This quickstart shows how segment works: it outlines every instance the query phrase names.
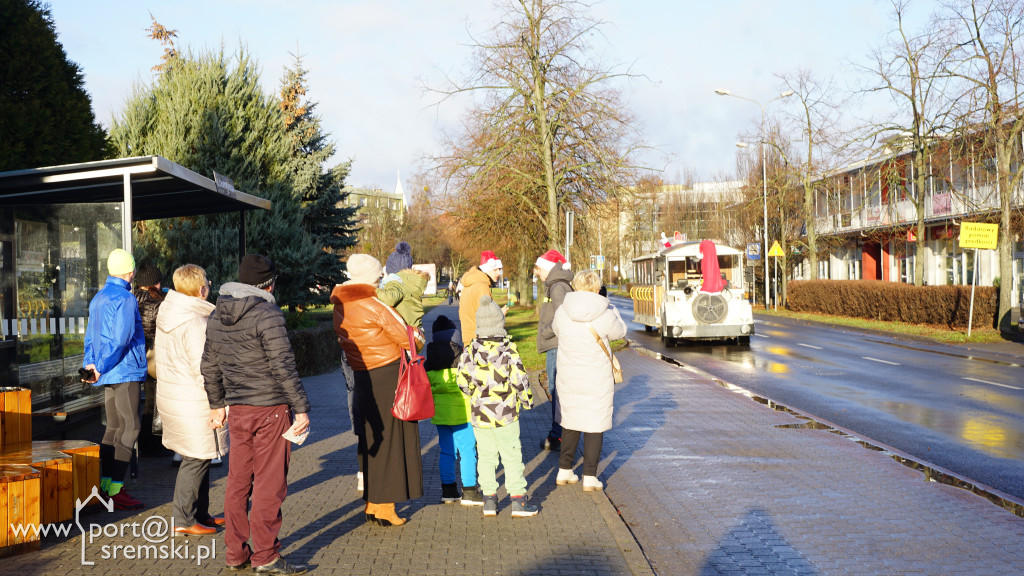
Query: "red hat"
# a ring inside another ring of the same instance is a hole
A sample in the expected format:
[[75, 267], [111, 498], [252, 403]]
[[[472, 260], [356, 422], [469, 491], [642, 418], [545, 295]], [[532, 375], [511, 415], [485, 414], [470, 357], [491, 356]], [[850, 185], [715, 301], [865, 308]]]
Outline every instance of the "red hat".
[[562, 254], [556, 250], [553, 249], [548, 251], [536, 260], [535, 266], [549, 272], [556, 264], [562, 264], [562, 269], [569, 269], [569, 264]]
[[493, 251], [482, 251], [479, 269], [484, 272], [487, 272], [504, 268], [502, 264]]

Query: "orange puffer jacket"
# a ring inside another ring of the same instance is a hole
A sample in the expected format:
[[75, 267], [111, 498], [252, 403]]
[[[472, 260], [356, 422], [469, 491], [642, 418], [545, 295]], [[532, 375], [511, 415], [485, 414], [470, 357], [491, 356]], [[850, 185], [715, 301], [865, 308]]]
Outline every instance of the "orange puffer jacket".
[[376, 288], [372, 285], [355, 283], [334, 286], [330, 299], [334, 306], [333, 319], [334, 327], [349, 364], [353, 370], [369, 370], [384, 366], [398, 360], [403, 350], [409, 347], [405, 323], [395, 311], [375, 298]]

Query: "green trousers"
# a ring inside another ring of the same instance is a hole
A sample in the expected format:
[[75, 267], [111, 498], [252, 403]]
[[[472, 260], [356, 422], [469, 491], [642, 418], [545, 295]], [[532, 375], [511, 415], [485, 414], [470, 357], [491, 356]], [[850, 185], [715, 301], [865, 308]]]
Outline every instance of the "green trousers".
[[520, 426], [518, 420], [511, 424], [495, 428], [473, 428], [477, 443], [478, 463], [478, 481], [483, 495], [494, 495], [499, 487], [496, 476], [499, 459], [504, 468], [506, 490], [510, 496], [525, 495], [527, 486], [520, 439]]

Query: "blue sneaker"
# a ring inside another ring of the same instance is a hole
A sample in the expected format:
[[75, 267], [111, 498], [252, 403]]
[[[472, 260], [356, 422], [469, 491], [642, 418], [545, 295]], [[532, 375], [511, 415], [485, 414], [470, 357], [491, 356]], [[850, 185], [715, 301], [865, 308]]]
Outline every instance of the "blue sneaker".
[[528, 503], [528, 498], [525, 494], [520, 496], [515, 496], [511, 498], [512, 502], [510, 507], [511, 515], [514, 517], [528, 517], [536, 515], [539, 513], [539, 508], [536, 506]]
[[484, 497], [483, 516], [497, 516], [497, 500], [496, 495], [485, 495]]

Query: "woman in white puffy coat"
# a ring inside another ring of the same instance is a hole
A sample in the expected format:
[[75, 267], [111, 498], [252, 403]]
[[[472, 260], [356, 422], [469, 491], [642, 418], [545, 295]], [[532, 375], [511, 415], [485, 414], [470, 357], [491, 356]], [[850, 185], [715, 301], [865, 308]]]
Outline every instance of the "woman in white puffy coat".
[[597, 477], [597, 467], [603, 442], [603, 433], [612, 427], [614, 399], [614, 386], [611, 361], [598, 341], [598, 337], [610, 353], [609, 341], [625, 337], [627, 326], [607, 298], [598, 294], [601, 287], [601, 278], [594, 272], [588, 270], [577, 273], [572, 282], [573, 292], [567, 294], [554, 316], [552, 327], [558, 338], [557, 364], [559, 405], [556, 419], [563, 428], [558, 472], [556, 485], [576, 483], [579, 478], [572, 472], [581, 433], [584, 445], [584, 491], [601, 490], [603, 485]]
[[206, 300], [211, 288], [202, 267], [188, 264], [177, 269], [173, 274], [174, 290], [169, 291], [158, 313], [155, 345], [157, 372], [157, 409], [163, 422], [163, 445], [181, 455], [173, 499], [173, 510], [176, 532], [191, 534], [208, 534], [216, 532], [216, 526], [224, 524], [223, 518], [213, 518], [209, 512], [209, 475], [210, 461], [227, 453], [228, 437], [226, 426], [212, 431], [209, 426], [210, 406], [200, 370], [208, 320], [216, 306]]

